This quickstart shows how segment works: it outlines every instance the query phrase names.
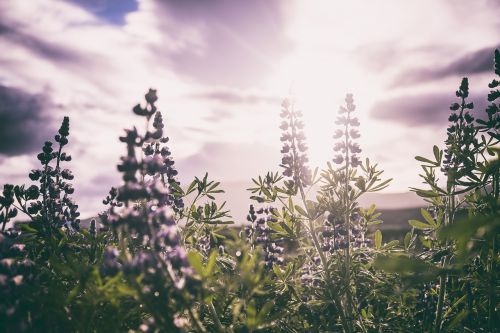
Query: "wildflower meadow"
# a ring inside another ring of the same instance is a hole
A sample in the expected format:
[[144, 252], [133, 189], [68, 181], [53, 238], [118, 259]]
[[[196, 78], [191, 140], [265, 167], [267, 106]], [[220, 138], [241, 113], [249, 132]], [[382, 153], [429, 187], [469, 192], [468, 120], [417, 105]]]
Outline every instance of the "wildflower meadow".
[[415, 156], [415, 163], [421, 164], [421, 183], [410, 189], [425, 200], [420, 218], [402, 222], [412, 229], [395, 240], [386, 241], [379, 227], [385, 220], [375, 205], [361, 206], [358, 201], [365, 195], [391, 186], [391, 176], [383, 173], [383, 164], [366, 157], [358, 141], [361, 134], [355, 95], [347, 93], [337, 112], [327, 112], [333, 138], [325, 152], [330, 161], [320, 169], [309, 166], [307, 139], [303, 131], [307, 125], [292, 96], [275, 105], [282, 122], [274, 125], [281, 133], [281, 164], [263, 175], [255, 175], [248, 191], [248, 220], [237, 222], [220, 197], [225, 185], [203, 173], [188, 183], [180, 183], [175, 161], [164, 120], [170, 117], [156, 106], [162, 92], [151, 88], [132, 110], [143, 125], [126, 129], [120, 139], [123, 155], [116, 163], [121, 180], [102, 201], [102, 209], [86, 226], [81, 223], [78, 203], [74, 199], [72, 164], [78, 163], [78, 155], [69, 149], [74, 126], [66, 116], [51, 141], [39, 142], [38, 167], [29, 173], [24, 184], [5, 184], [0, 199], [0, 332], [228, 332], [500, 332], [500, 236], [500, 50], [490, 50], [494, 59], [486, 109], [478, 109], [470, 99], [468, 77], [457, 83], [456, 98], [435, 112], [449, 112], [446, 140], [428, 148], [428, 156]]

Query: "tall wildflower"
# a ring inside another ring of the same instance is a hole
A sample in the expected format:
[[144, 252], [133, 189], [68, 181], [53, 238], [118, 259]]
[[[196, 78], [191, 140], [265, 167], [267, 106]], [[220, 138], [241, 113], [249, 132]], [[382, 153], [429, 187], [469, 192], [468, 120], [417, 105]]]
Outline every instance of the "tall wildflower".
[[348, 93], [345, 98], [346, 106], [340, 106], [335, 124], [341, 126], [341, 129], [337, 129], [333, 137], [338, 140], [334, 146], [334, 151], [337, 153], [333, 160], [334, 163], [338, 164], [342, 164], [347, 168], [355, 168], [361, 165], [358, 155], [361, 151], [359, 144], [354, 142], [353, 140], [361, 137], [357, 128], [360, 124], [358, 118], [352, 115], [356, 108], [354, 104], [353, 95]]
[[[162, 139], [163, 131], [159, 118], [155, 117], [156, 121], [152, 131], [147, 131], [144, 135], [140, 135], [135, 127], [124, 134], [119, 140], [127, 145], [126, 155], [122, 157], [117, 169], [122, 173], [123, 185], [118, 188], [116, 200], [123, 203], [123, 208], [112, 204], [108, 215], [104, 215], [104, 223], [110, 226], [122, 236], [121, 255], [116, 249], [111, 247], [106, 250], [101, 271], [107, 273], [117, 273], [120, 269], [125, 275], [135, 279], [141, 275], [142, 281], [139, 291], [154, 315], [151, 322], [145, 323], [141, 328], [155, 327], [169, 331], [178, 331], [173, 322], [175, 308], [186, 306], [190, 293], [196, 290], [197, 282], [194, 278], [194, 273], [188, 262], [186, 252], [181, 245], [177, 227], [173, 218], [172, 204], [174, 204], [169, 193], [168, 184], [164, 182], [160, 175], [168, 174], [170, 166], [159, 151], [158, 155], [154, 151], [143, 158], [137, 153], [146, 146], [156, 150], [156, 140]], [[136, 105], [134, 113], [146, 117], [147, 124], [157, 110], [154, 103], [157, 99], [155, 90], [151, 90], [145, 95], [147, 104], [145, 108]], [[124, 244], [127, 235], [138, 238], [145, 246], [134, 254], [130, 254]], [[111, 203], [114, 193], [110, 193]], [[170, 307], [164, 307], [168, 303]], [[161, 314], [157, 311], [161, 308]]]
[[[488, 120], [478, 119], [476, 120], [479, 131], [488, 133], [495, 138], [498, 142], [500, 139], [499, 130], [500, 132], [500, 105], [496, 101], [500, 100], [500, 80], [493, 79], [488, 85], [489, 88], [492, 89], [488, 94], [488, 102], [492, 103], [489, 104], [486, 110]], [[500, 51], [496, 48], [494, 55], [494, 71], [496, 75], [500, 77]]]
[[280, 166], [284, 168], [283, 175], [289, 178], [286, 184], [291, 193], [296, 193], [297, 190], [310, 185], [311, 179], [311, 172], [307, 164], [308, 160], [307, 155], [307, 146], [305, 142], [305, 136], [303, 130], [304, 126], [302, 120], [302, 112], [295, 109], [293, 104], [289, 99], [285, 99], [282, 103], [282, 110], [279, 116], [283, 119], [280, 127], [283, 133], [280, 139], [283, 143], [281, 153], [283, 154], [282, 161]]
[[250, 205], [249, 212], [247, 216], [247, 221], [251, 223], [250, 226], [246, 226], [246, 234], [252, 246], [261, 246], [264, 253], [264, 260], [266, 267], [271, 268], [275, 264], [280, 265], [284, 263], [283, 252], [284, 252], [283, 241], [282, 239], [275, 238], [273, 234], [275, 234], [269, 224], [277, 222], [277, 220], [274, 216], [274, 208], [271, 207], [255, 209], [254, 205]]
[[351, 182], [356, 181], [355, 172], [357, 168], [362, 165], [359, 156], [361, 149], [359, 145], [355, 140], [359, 138], [360, 134], [358, 128], [360, 124], [359, 119], [352, 114], [356, 108], [352, 94], [346, 94], [345, 101], [345, 106], [340, 106], [338, 112], [337, 118], [335, 122], [340, 128], [336, 130], [333, 137], [337, 140], [333, 148], [336, 153], [333, 162], [342, 166], [338, 183], [337, 195], [340, 200], [340, 205], [334, 209], [330, 208], [325, 222], [325, 226], [322, 232], [323, 246], [323, 251], [333, 251], [339, 249], [348, 249], [351, 247], [360, 247], [368, 243], [364, 236], [367, 229], [363, 227], [358, 211], [357, 203], [352, 199], [353, 195]]
[[450, 107], [452, 113], [449, 117], [450, 124], [447, 130], [447, 138], [445, 141], [446, 147], [445, 151], [442, 171], [446, 174], [452, 173], [455, 174], [460, 171], [462, 173], [469, 173], [474, 167], [474, 154], [473, 150], [479, 146], [475, 138], [476, 130], [474, 124], [474, 118], [470, 112], [474, 109], [474, 104], [466, 101], [469, 95], [469, 87], [467, 78], [463, 78], [460, 86], [455, 95], [460, 98], [459, 103], [453, 103]]
[[65, 116], [55, 138], [58, 145], [54, 147], [51, 141], [45, 142], [41, 152], [36, 156], [41, 164], [41, 168], [30, 171], [29, 178], [33, 181], [38, 181], [39, 185], [32, 185], [26, 189], [25, 186], [16, 186], [14, 189], [15, 196], [21, 210], [31, 218], [35, 223], [41, 223], [44, 229], [49, 231], [55, 228], [65, 227], [74, 230], [78, 230], [80, 221], [79, 217], [78, 206], [71, 197], [75, 190], [70, 182], [75, 177], [70, 170], [63, 167], [63, 163], [71, 161], [72, 157], [68, 154], [63, 152], [63, 148], [68, 144], [69, 130], [69, 118]]
[[[154, 139], [146, 143], [142, 149], [145, 155], [154, 158], [161, 158], [165, 167], [162, 173], [156, 174], [149, 174], [152, 176], [161, 178], [162, 182], [168, 186], [170, 194], [169, 195], [167, 204], [171, 206], [177, 212], [183, 208], [184, 204], [182, 198], [176, 198], [173, 194], [175, 187], [180, 185], [180, 183], [176, 178], [178, 173], [174, 166], [175, 163], [171, 155], [171, 152], [168, 146], [165, 144], [169, 142], [169, 137], [163, 136], [163, 135], [158, 139]], [[164, 126], [162, 114], [159, 112], [155, 112], [152, 126], [157, 131], [163, 131]]]

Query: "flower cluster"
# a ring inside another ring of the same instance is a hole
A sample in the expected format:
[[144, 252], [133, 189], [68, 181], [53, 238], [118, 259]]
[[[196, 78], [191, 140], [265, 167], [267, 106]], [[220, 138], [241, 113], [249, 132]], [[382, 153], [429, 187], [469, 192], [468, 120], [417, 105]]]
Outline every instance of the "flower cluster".
[[6, 225], [12, 218], [16, 217], [18, 212], [16, 208], [13, 206], [14, 202], [14, 186], [9, 184], [5, 184], [3, 190], [2, 195], [0, 195], [0, 223], [2, 226], [1, 230], [4, 231]]
[[344, 106], [340, 106], [338, 113], [339, 114], [335, 122], [336, 125], [340, 125], [342, 128], [336, 130], [333, 137], [339, 141], [334, 146], [334, 150], [337, 154], [332, 161], [337, 164], [343, 164], [355, 168], [362, 164], [357, 154], [362, 153], [358, 143], [353, 142], [353, 140], [361, 137], [357, 128], [360, 124], [358, 118], [351, 115], [355, 110], [356, 106], [354, 105], [353, 94], [347, 94], [345, 99], [346, 105]]
[[251, 225], [246, 227], [246, 236], [250, 241], [252, 246], [261, 246], [264, 253], [264, 259], [266, 267], [271, 268], [275, 264], [282, 265], [284, 262], [283, 251], [284, 253], [283, 241], [273, 237], [273, 230], [269, 227], [268, 223], [274, 223], [278, 221], [274, 216], [272, 207], [255, 209], [253, 205], [250, 205], [249, 212], [247, 216], [247, 221], [251, 223]]
[[[322, 240], [321, 247], [322, 251], [333, 253], [337, 250], [342, 250], [348, 248], [348, 240], [349, 234], [343, 218], [338, 218], [339, 214], [335, 214], [331, 212], [328, 212], [320, 235]], [[372, 245], [372, 240], [366, 237], [367, 230], [367, 226], [356, 210], [353, 210], [350, 214], [350, 242], [349, 247], [353, 249], [366, 247]]]
[[[125, 135], [119, 139], [127, 145], [127, 154], [121, 160], [118, 169], [123, 175], [124, 184], [117, 190], [116, 201], [123, 203], [122, 207], [114, 203], [115, 191], [110, 192], [110, 196], [104, 202], [112, 203], [108, 213], [103, 215], [103, 222], [115, 230], [121, 230], [124, 238], [127, 234], [145, 246], [131, 256], [124, 247], [121, 254], [116, 248], [110, 247], [105, 251], [103, 263], [101, 269], [103, 273], [112, 275], [122, 271], [125, 276], [142, 277], [140, 292], [143, 298], [148, 299], [151, 304], [156, 304], [166, 297], [186, 291], [195, 293], [199, 281], [194, 278], [194, 272], [187, 261], [187, 255], [180, 242], [177, 226], [173, 218], [172, 203], [168, 187], [160, 176], [168, 172], [170, 165], [166, 165], [161, 154], [148, 154], [143, 158], [138, 157], [138, 152], [153, 140], [157, 140], [162, 137], [163, 128], [157, 124], [154, 132], [148, 132], [143, 136], [139, 135], [136, 129], [127, 130]], [[141, 110], [156, 110], [154, 103], [157, 98], [154, 90], [150, 90], [146, 96], [147, 108]], [[154, 112], [149, 111], [138, 112], [136, 107], [133, 112], [146, 117], [148, 122]], [[161, 327], [170, 327], [168, 323], [156, 322]], [[164, 322], [165, 318], [153, 318]]]
[[41, 152], [37, 157], [43, 167], [40, 169], [32, 170], [28, 177], [33, 181], [38, 181], [40, 186], [32, 185], [26, 189], [24, 186], [16, 186], [14, 190], [17, 200], [23, 212], [32, 218], [36, 216], [40, 217], [44, 223], [52, 228], [56, 228], [65, 227], [74, 230], [78, 230], [80, 221], [79, 217], [78, 206], [70, 196], [74, 193], [74, 189], [70, 182], [74, 177], [70, 170], [62, 167], [62, 163], [71, 161], [72, 157], [64, 152], [62, 152], [64, 146], [68, 144], [69, 128], [69, 118], [65, 116], [57, 135], [54, 137], [58, 145], [54, 150], [53, 143], [49, 141], [45, 142]]
[[303, 132], [303, 123], [301, 120], [302, 115], [301, 111], [295, 110], [293, 104], [286, 98], [282, 103], [282, 109], [280, 116], [283, 120], [280, 127], [283, 133], [280, 139], [283, 143], [281, 153], [283, 154], [282, 161], [280, 166], [284, 168], [283, 175], [290, 178], [286, 185], [294, 194], [298, 188], [310, 185], [311, 179], [311, 171], [307, 165], [308, 159], [306, 154], [307, 150], [307, 146], [305, 142], [305, 136]]
[[[301, 268], [300, 281], [302, 286], [306, 288], [316, 288], [321, 285], [320, 270], [321, 261], [320, 257], [316, 255], [316, 256], [312, 257], [312, 261], [307, 261]], [[302, 301], [306, 302], [312, 299], [312, 295], [305, 293], [304, 292]], [[314, 252], [308, 250], [308, 256], [313, 256]]]
[[[488, 100], [491, 104], [487, 107], [486, 111], [488, 118], [487, 120], [479, 119], [476, 120], [479, 130], [483, 132], [488, 132], [496, 134], [496, 139], [500, 140], [498, 133], [499, 133], [500, 129], [500, 105], [494, 102], [500, 98], [500, 90], [497, 88], [500, 87], [500, 81], [493, 79], [488, 86], [491, 90], [488, 95]], [[494, 55], [494, 70], [496, 75], [500, 77], [500, 51], [496, 48]]]
[[469, 94], [468, 78], [463, 78], [460, 86], [455, 95], [460, 98], [460, 103], [453, 103], [450, 107], [452, 113], [449, 117], [450, 125], [447, 129], [447, 138], [445, 141], [446, 146], [442, 170], [446, 175], [452, 169], [456, 172], [458, 168], [462, 168], [466, 174], [473, 166], [473, 162], [469, 160], [472, 158], [472, 149], [478, 145], [475, 135], [474, 117], [468, 112], [474, 108], [474, 104], [465, 102]]
[[[179, 181], [177, 181], [176, 177], [178, 173], [174, 166], [175, 162], [171, 156], [171, 152], [166, 144], [169, 140], [169, 138], [162, 135], [159, 139], [155, 139], [148, 142], [143, 146], [143, 151], [145, 155], [153, 159], [162, 159], [165, 168], [163, 173], [149, 173], [149, 175], [156, 177], [160, 177], [163, 183], [168, 185], [170, 193], [174, 192], [176, 186], [180, 185]], [[169, 194], [167, 204], [171, 206], [177, 212], [181, 210], [184, 206], [182, 198], [176, 197], [172, 194]], [[157, 131], [163, 131], [164, 126], [162, 114], [159, 112], [155, 112], [152, 126]]]

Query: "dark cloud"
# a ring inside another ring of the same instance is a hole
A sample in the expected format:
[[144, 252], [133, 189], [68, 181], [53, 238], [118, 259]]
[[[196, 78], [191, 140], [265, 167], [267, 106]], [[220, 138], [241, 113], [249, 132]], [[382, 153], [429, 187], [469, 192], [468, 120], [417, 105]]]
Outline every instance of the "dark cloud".
[[44, 141], [50, 138], [57, 129], [56, 126], [52, 126], [46, 111], [51, 104], [46, 96], [39, 94], [30, 94], [16, 88], [0, 86], [0, 154], [12, 156], [36, 151], [42, 147]]
[[493, 56], [495, 47], [488, 47], [472, 52], [466, 54], [445, 65], [440, 66], [435, 64], [429, 64], [429, 67], [412, 69], [399, 75], [394, 81], [393, 85], [395, 85], [418, 83], [440, 79], [452, 76], [461, 76], [474, 74], [492, 71], [494, 62], [493, 61]]
[[246, 104], [269, 103], [278, 103], [280, 98], [269, 96], [264, 96], [253, 94], [246, 94], [226, 89], [217, 89], [210, 91], [192, 94], [193, 95], [188, 96], [199, 99], [211, 100], [231, 104]]
[[[186, 49], [181, 52], [169, 55], [172, 65], [180, 72], [191, 76], [204, 83], [244, 86], [251, 83], [271, 72], [273, 64], [277, 63], [281, 56], [286, 52], [291, 49], [291, 45], [285, 34], [285, 14], [282, 1], [255, 0], [249, 1], [216, 0], [210, 1], [188, 0], [166, 0], [158, 2], [162, 31], [170, 32], [176, 38], [176, 32], [188, 28], [196, 27], [202, 35], [203, 45], [201, 53], [196, 48]], [[161, 53], [161, 48], [156, 51]]]
[[137, 0], [68, 0], [68, 1], [76, 4], [103, 20], [113, 24], [119, 25], [123, 25], [125, 22], [125, 15], [138, 9], [138, 4]]
[[[397, 97], [376, 103], [371, 110], [371, 114], [374, 118], [391, 121], [409, 126], [432, 126], [441, 127], [447, 123], [450, 113], [449, 106], [458, 100], [453, 91], [448, 93], [427, 93], [419, 95], [406, 95]], [[484, 115], [483, 111], [487, 105], [486, 94], [483, 97], [473, 95], [468, 102], [474, 102], [475, 108], [474, 114], [476, 118], [480, 115]]]
[[16, 44], [21, 45], [30, 50], [38, 56], [49, 59], [56, 62], [70, 62], [79, 61], [83, 58], [78, 54], [63, 47], [46, 42], [37, 37], [23, 32], [13, 27], [0, 23], [0, 38], [4, 38]]

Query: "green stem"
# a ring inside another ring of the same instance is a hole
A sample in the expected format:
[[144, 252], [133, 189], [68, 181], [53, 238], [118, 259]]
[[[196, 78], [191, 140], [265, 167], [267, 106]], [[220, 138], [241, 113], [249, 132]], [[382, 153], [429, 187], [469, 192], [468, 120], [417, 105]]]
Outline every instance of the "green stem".
[[488, 308], [488, 318], [490, 331], [493, 332], [494, 329], [497, 322], [496, 319], [496, 296], [495, 287], [496, 263], [497, 257], [496, 250], [496, 241], [497, 235], [494, 235], [492, 242], [492, 251], [490, 267], [489, 291]]
[[214, 306], [212, 302], [209, 302], [207, 305], [213, 320], [217, 328], [217, 331], [221, 333], [227, 332], [226, 331], [224, 327], [220, 321], [218, 315]]
[[350, 113], [348, 112], [347, 116], [347, 120], [345, 124], [345, 171], [344, 196], [344, 210], [345, 208], [344, 224], [347, 230], [347, 247], [345, 251], [345, 285], [347, 296], [347, 308], [349, 316], [349, 319], [352, 325], [351, 318], [353, 314], [353, 299], [351, 291], [350, 281], [351, 257], [350, 249], [351, 239], [351, 224], [350, 222], [351, 204], [349, 200], [349, 183], [350, 179], [349, 168], [350, 163], [349, 160], [350, 156], [349, 151], [349, 133]]
[[[309, 227], [312, 239], [315, 247], [320, 257], [321, 262], [326, 276], [327, 282], [329, 288], [329, 292], [334, 288], [329, 271], [326, 257], [324, 255], [320, 247], [316, 234], [314, 230], [313, 221], [309, 218]], [[338, 310], [340, 315], [343, 328], [345, 332], [351, 332], [351, 329], [346, 317], [340, 301], [336, 296], [330, 293], [332, 297], [334, 305]]]
[[[438, 333], [441, 332], [444, 301], [446, 292], [446, 288], [447, 274], [443, 275], [439, 279], [440, 287], [437, 306], [435, 323], [434, 328], [434, 333]], [[443, 260], [442, 267], [445, 267], [447, 263], [447, 257], [445, 256]]]

